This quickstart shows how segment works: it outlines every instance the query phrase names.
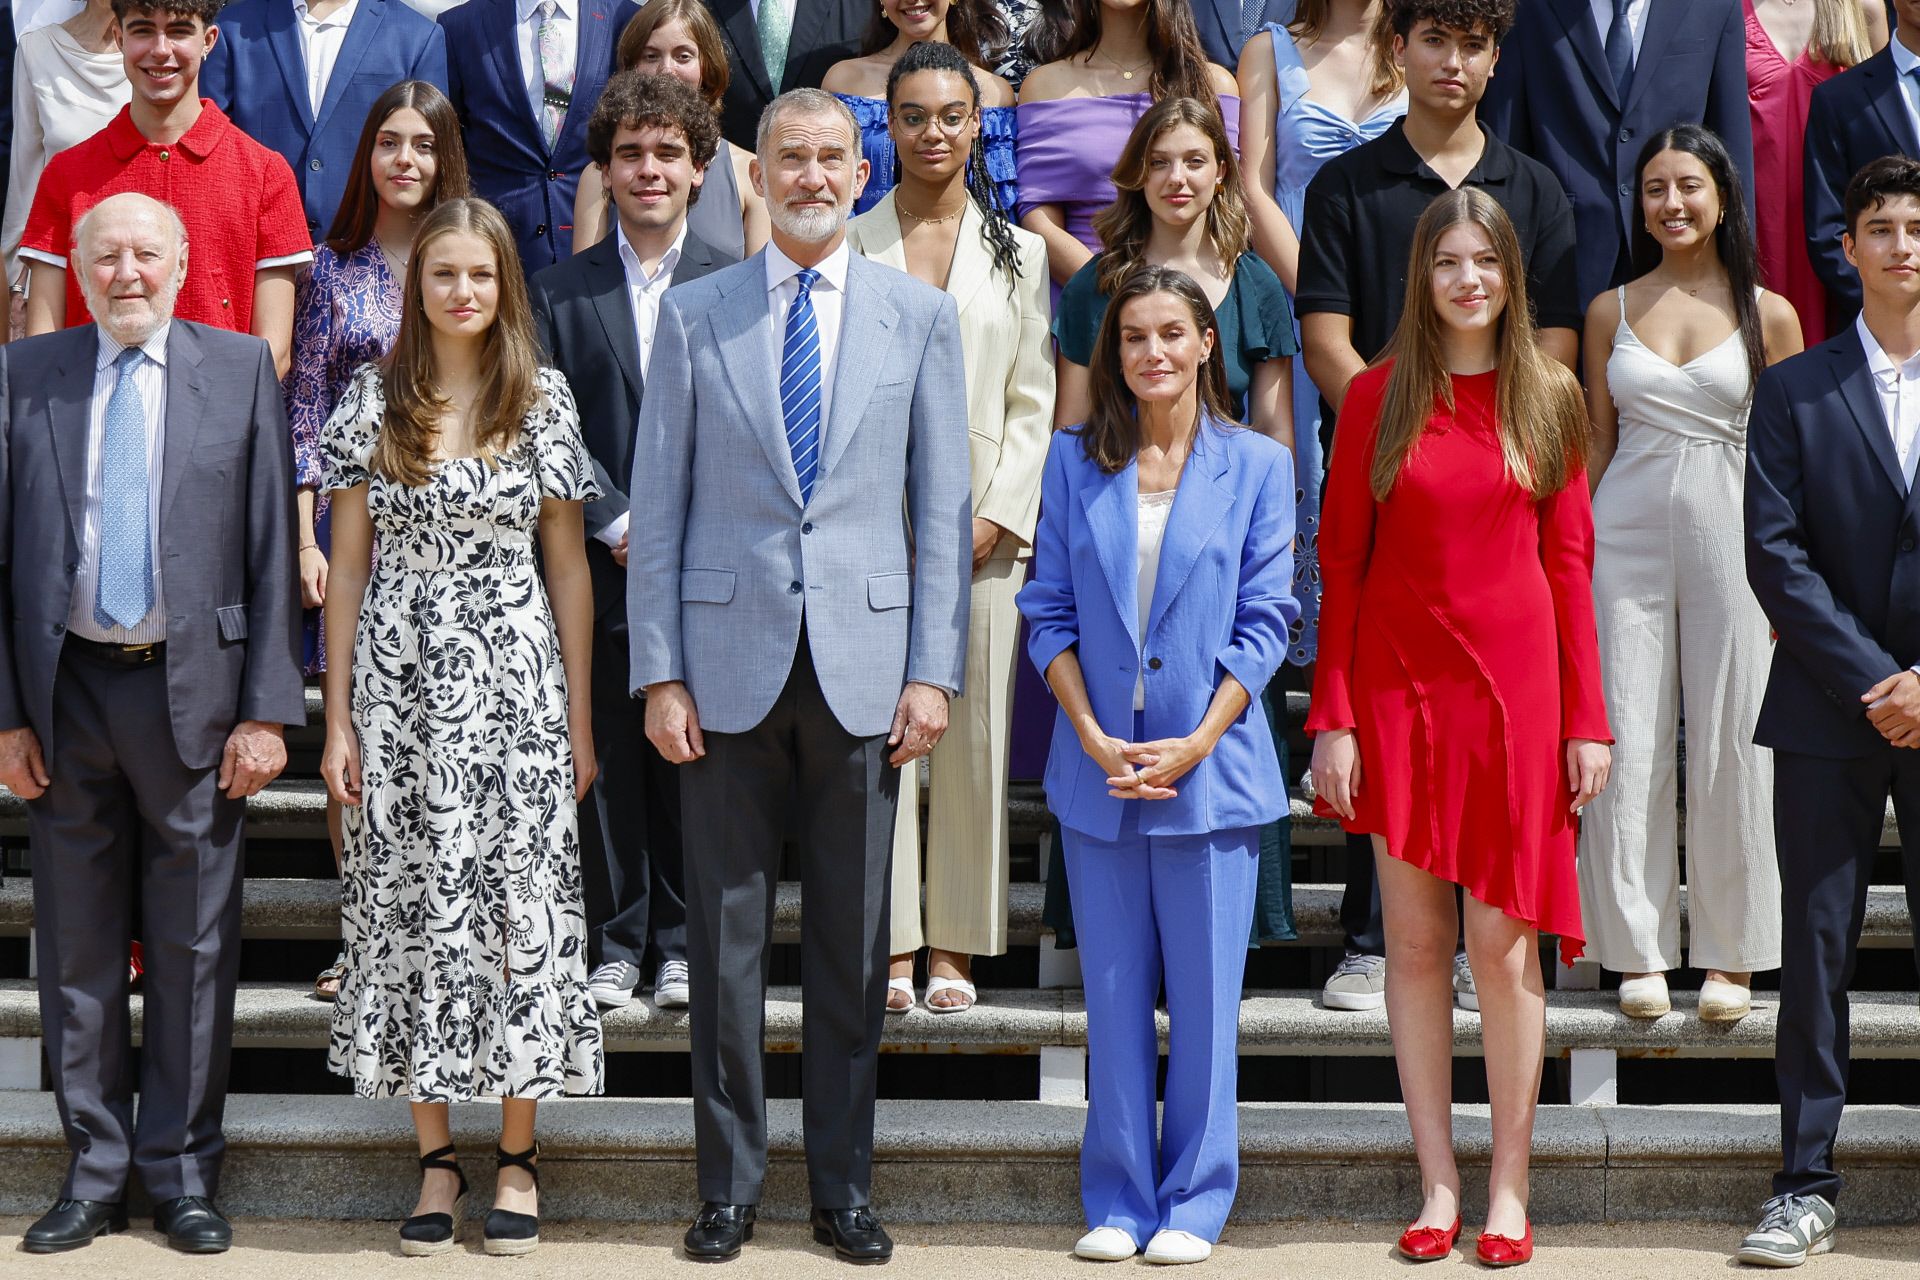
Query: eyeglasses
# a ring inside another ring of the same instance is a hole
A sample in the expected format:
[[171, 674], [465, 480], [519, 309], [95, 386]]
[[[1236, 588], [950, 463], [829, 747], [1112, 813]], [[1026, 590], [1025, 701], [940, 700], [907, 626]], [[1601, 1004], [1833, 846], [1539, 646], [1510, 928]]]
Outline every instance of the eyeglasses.
[[932, 128], [948, 136], [958, 136], [972, 119], [972, 113], [967, 111], [951, 112], [938, 116], [917, 111], [903, 111], [896, 117], [900, 132], [909, 135], [920, 135]]

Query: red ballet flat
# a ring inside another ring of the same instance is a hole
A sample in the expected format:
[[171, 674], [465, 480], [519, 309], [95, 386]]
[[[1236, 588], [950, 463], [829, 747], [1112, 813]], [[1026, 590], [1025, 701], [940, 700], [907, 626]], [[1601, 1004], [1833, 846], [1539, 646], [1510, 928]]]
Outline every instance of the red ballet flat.
[[1399, 1239], [1396, 1250], [1405, 1258], [1418, 1262], [1438, 1260], [1449, 1256], [1462, 1229], [1462, 1220], [1458, 1217], [1449, 1229], [1430, 1227], [1410, 1226]]
[[1492, 1233], [1482, 1233], [1478, 1238], [1476, 1252], [1479, 1262], [1490, 1267], [1505, 1267], [1528, 1263], [1533, 1257], [1533, 1239], [1529, 1219], [1522, 1237], [1516, 1240], [1512, 1238]]

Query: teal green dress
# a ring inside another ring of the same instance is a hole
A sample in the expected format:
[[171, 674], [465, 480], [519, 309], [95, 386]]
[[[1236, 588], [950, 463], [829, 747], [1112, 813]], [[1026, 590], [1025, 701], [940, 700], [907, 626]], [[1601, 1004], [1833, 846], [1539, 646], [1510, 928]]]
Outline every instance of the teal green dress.
[[[1291, 308], [1283, 285], [1264, 261], [1249, 251], [1238, 259], [1228, 293], [1215, 312], [1219, 328], [1215, 349], [1223, 364], [1234, 410], [1244, 418], [1254, 369], [1270, 359], [1297, 355]], [[1291, 819], [1284, 817], [1262, 830], [1258, 880], [1250, 946], [1297, 938], [1291, 899]], [[1083, 366], [1090, 364], [1108, 300], [1096, 284], [1100, 255], [1093, 257], [1063, 287], [1052, 327], [1060, 354]], [[1056, 823], [1042, 921], [1054, 930], [1057, 948], [1072, 948], [1076, 941], [1059, 835]], [[1290, 775], [1283, 700], [1270, 690], [1260, 699], [1270, 720], [1282, 778]]]

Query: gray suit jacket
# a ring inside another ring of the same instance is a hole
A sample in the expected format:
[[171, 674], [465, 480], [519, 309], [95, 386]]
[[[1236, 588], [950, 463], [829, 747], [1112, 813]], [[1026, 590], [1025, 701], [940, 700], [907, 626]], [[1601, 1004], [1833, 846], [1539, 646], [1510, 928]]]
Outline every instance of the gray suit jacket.
[[633, 461], [629, 567], [631, 687], [681, 679], [694, 695], [703, 728], [743, 733], [762, 721], [786, 682], [804, 618], [813, 662], [828, 705], [847, 732], [865, 737], [887, 733], [904, 682], [919, 681], [961, 692], [968, 621], [971, 527], [966, 385], [955, 305], [949, 294], [858, 255], [851, 256], [832, 396], [813, 496], [804, 507], [784, 431], [777, 381], [781, 360], [766, 286], [764, 253], [666, 292]]
[[[176, 319], [168, 337], [167, 420], [160, 495], [159, 546], [167, 614], [167, 682], [174, 748], [185, 767], [215, 766], [232, 729], [238, 722], [304, 723], [291, 440], [270, 351], [262, 340]], [[49, 754], [57, 668], [73, 596], [85, 487], [88, 421], [98, 346], [97, 328], [90, 324], [0, 346], [0, 730], [32, 726]]]

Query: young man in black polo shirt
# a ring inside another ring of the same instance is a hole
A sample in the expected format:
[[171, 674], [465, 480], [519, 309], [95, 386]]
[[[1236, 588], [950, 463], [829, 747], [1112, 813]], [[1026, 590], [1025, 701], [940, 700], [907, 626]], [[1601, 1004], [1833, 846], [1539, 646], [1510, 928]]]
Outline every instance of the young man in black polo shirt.
[[[1476, 112], [1498, 60], [1498, 43], [1514, 22], [1515, 0], [1387, 0], [1395, 35], [1395, 59], [1405, 70], [1409, 99], [1407, 116], [1379, 137], [1327, 162], [1306, 191], [1296, 308], [1300, 315], [1307, 372], [1323, 396], [1322, 442], [1329, 458], [1337, 411], [1351, 379], [1383, 351], [1400, 319], [1407, 287], [1408, 255], [1416, 222], [1433, 198], [1464, 184], [1494, 195], [1513, 220], [1527, 265], [1528, 285], [1543, 348], [1576, 372], [1582, 311], [1577, 284], [1573, 212], [1561, 185], [1544, 166], [1507, 146], [1480, 125]], [[1324, 987], [1323, 1002], [1328, 1009], [1374, 1009], [1384, 1005], [1384, 938], [1370, 840], [1350, 836], [1342, 920], [1348, 953]], [[1478, 1008], [1464, 954], [1456, 959], [1455, 990], [1462, 1007]]]

